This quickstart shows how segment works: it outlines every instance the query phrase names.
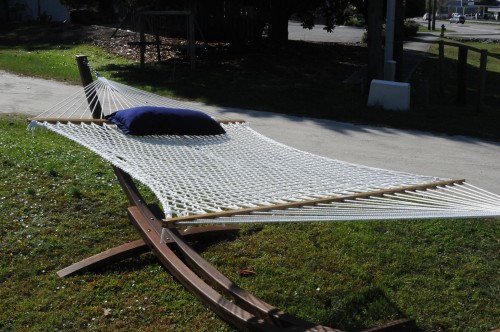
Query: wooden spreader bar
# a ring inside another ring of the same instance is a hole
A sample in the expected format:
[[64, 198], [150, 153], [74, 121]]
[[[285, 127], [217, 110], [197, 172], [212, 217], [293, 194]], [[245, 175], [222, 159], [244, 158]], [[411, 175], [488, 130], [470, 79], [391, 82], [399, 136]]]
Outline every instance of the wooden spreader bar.
[[[91, 119], [69, 118], [34, 118], [26, 120], [29, 122], [33, 121], [37, 121], [41, 123], [46, 122], [50, 124], [59, 124], [57, 123], [65, 124], [69, 123], [78, 124], [92, 124], [101, 125], [105, 124], [112, 125], [114, 124], [112, 122], [105, 119]], [[242, 119], [230, 119], [218, 120], [216, 119], [217, 122], [221, 124], [240, 123], [245, 123], [246, 121]]]
[[176, 223], [182, 221], [190, 221], [204, 219], [212, 219], [224, 217], [229, 217], [239, 215], [246, 215], [258, 212], [266, 212], [274, 210], [282, 210], [292, 208], [297, 208], [305, 206], [313, 206], [319, 204], [325, 204], [335, 202], [343, 202], [341, 201], [378, 196], [387, 195], [409, 191], [433, 189], [441, 186], [462, 184], [466, 181], [464, 179], [456, 180], [445, 180], [423, 185], [406, 186], [397, 188], [362, 193], [345, 196], [321, 198], [317, 199], [271, 205], [262, 206], [251, 208], [247, 208], [235, 210], [229, 210], [220, 212], [210, 213], [163, 219], [163, 227], [171, 227]]

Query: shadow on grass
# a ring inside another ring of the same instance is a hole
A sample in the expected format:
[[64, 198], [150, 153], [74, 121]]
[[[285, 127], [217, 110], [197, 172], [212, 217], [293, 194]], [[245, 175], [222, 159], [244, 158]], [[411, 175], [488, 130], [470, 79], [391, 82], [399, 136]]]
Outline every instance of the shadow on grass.
[[73, 45], [86, 42], [89, 27], [53, 22], [55, 23], [40, 24], [36, 23], [30, 24], [13, 24], [2, 28], [0, 36], [0, 44], [4, 47], [23, 47], [26, 51], [44, 50], [57, 48], [58, 49], [64, 48], [64, 45]]
[[[328, 318], [326, 325], [333, 326], [338, 329], [352, 331], [360, 331], [379, 326], [383, 324], [389, 323], [389, 321], [383, 321], [371, 323], [366, 323], [366, 316], [371, 317], [375, 320], [378, 316], [382, 320], [386, 317], [392, 317], [391, 321], [402, 319], [409, 318], [405, 313], [401, 311], [397, 305], [379, 288], [368, 288], [363, 291], [355, 292], [349, 295], [344, 299], [343, 304], [338, 310], [334, 310]], [[412, 331], [416, 332], [421, 331], [413, 326]]]
[[[500, 94], [497, 88], [500, 84], [500, 73], [489, 68], [486, 77], [486, 88], [482, 107], [480, 112], [477, 108], [479, 79], [479, 70], [471, 64], [475, 53], [470, 51], [466, 74], [466, 103], [462, 104], [457, 101], [458, 95], [458, 61], [454, 56], [445, 58], [443, 69], [443, 77], [440, 81], [439, 72], [439, 59], [435, 56], [427, 56], [412, 79], [412, 102], [414, 111], [422, 115], [427, 121], [423, 124], [431, 131], [443, 132], [452, 135], [464, 135], [484, 138], [498, 141], [500, 137], [500, 114], [499, 110], [500, 100]], [[489, 57], [488, 61], [499, 61]]]

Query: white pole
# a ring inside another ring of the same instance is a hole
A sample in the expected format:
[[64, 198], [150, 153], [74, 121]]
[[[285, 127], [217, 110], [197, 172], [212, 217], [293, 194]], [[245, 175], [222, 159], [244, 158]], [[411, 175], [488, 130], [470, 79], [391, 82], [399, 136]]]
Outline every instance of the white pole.
[[394, 39], [395, 22], [396, 8], [396, 0], [387, 0], [386, 26], [385, 41], [385, 51], [384, 64], [385, 62], [384, 71], [384, 79], [390, 81], [394, 81], [395, 77], [395, 71], [396, 63], [393, 59]]

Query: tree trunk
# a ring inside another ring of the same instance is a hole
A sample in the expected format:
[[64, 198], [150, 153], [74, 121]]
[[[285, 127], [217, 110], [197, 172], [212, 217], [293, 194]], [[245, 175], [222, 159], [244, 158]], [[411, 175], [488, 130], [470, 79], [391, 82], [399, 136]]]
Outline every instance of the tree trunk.
[[382, 40], [381, 36], [382, 28], [382, 16], [384, 4], [384, 0], [371, 0], [368, 4], [368, 32], [367, 30], [368, 38], [368, 77], [367, 84], [370, 84], [371, 80], [376, 79], [381, 79], [383, 76], [383, 71]]
[[6, 25], [9, 21], [9, 5], [8, 0], [0, 0], [0, 26], [2, 25]]
[[288, 20], [290, 15], [288, 10], [287, 1], [283, 0], [272, 0], [270, 3], [270, 18], [269, 29], [268, 33], [269, 39], [278, 42], [286, 42], [288, 39]]

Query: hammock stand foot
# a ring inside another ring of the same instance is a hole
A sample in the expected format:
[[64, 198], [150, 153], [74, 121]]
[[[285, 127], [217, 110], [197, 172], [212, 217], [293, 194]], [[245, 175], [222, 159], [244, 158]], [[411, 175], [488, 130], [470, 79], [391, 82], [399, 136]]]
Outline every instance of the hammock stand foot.
[[[116, 262], [140, 255], [147, 252], [151, 251], [147, 244], [141, 239], [120, 245], [84, 259], [56, 272], [60, 278], [71, 276], [75, 274], [90, 270], [96, 270], [100, 268]], [[237, 232], [240, 228], [236, 227], [213, 226], [211, 227], [198, 227], [188, 229], [182, 232], [182, 236], [186, 241], [201, 240], [208, 238], [218, 237], [225, 234]], [[170, 239], [165, 242], [167, 245], [174, 243]]]

